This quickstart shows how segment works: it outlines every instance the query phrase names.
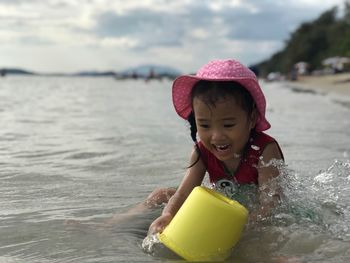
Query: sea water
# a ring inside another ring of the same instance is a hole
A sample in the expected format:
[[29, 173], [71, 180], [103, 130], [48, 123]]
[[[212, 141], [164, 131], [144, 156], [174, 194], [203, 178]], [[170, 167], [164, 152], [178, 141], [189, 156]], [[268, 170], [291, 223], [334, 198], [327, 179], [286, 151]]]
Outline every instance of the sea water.
[[[149, 262], [182, 261], [178, 257], [160, 245], [154, 248], [153, 253], [146, 253], [142, 246], [149, 225], [161, 212], [162, 207], [155, 208], [112, 225], [107, 225], [103, 223], [116, 214], [122, 214], [143, 200], [156, 187], [178, 186], [185, 171], [192, 145], [188, 126], [174, 112], [171, 102], [171, 81], [118, 80], [107, 78], [25, 77], [9, 76], [0, 79], [0, 257], [0, 262]], [[240, 241], [227, 262], [268, 262], [295, 258], [305, 262], [350, 262], [350, 145], [350, 98], [312, 92], [306, 92], [291, 85], [282, 83], [261, 83], [268, 101], [267, 116], [272, 125], [268, 133], [277, 139], [285, 155], [286, 165], [280, 167], [282, 176], [278, 179], [284, 194], [281, 204], [269, 219], [256, 224], [248, 224]], [[254, 206], [254, 189], [241, 189], [246, 207]]]

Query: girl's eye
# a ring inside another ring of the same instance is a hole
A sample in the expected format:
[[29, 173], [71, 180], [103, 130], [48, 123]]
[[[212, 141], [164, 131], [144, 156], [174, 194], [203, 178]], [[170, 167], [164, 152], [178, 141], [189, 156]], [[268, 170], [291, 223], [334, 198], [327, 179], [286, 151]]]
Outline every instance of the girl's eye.
[[231, 128], [235, 126], [235, 124], [225, 124], [224, 127], [227, 128]]
[[202, 128], [206, 128], [205, 129], [209, 128], [209, 125], [205, 124], [200, 124], [198, 125]]

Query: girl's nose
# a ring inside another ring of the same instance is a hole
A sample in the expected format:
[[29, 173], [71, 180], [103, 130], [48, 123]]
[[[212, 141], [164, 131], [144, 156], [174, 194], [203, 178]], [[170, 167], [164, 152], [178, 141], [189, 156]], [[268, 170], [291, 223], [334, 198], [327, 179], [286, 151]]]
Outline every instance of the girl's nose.
[[218, 140], [223, 138], [224, 136], [224, 135], [221, 129], [214, 129], [212, 132], [212, 136], [211, 134], [212, 140]]

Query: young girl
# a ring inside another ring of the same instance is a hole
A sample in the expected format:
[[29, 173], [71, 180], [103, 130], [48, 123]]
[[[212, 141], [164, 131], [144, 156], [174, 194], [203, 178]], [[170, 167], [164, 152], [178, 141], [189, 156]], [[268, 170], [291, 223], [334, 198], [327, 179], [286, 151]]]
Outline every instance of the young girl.
[[173, 104], [178, 115], [189, 122], [191, 127], [191, 136], [195, 144], [190, 160], [190, 165], [178, 189], [160, 189], [155, 191], [149, 196], [144, 204], [149, 207], [155, 204], [167, 203], [161, 215], [150, 225], [149, 233], [161, 232], [170, 222], [175, 215], [194, 187], [201, 185], [207, 171], [211, 183], [217, 187], [226, 187], [233, 188], [238, 184], [254, 184], [258, 185], [260, 197], [260, 209], [249, 217], [254, 220], [258, 217], [265, 217], [278, 200], [278, 193], [271, 194], [269, 187], [269, 181], [280, 174], [275, 165], [265, 165], [274, 160], [283, 160], [283, 154], [276, 140], [264, 133], [271, 126], [265, 117], [266, 104], [264, 95], [253, 72], [236, 60], [214, 60], [205, 65], [194, 75], [179, 76], [173, 83]]

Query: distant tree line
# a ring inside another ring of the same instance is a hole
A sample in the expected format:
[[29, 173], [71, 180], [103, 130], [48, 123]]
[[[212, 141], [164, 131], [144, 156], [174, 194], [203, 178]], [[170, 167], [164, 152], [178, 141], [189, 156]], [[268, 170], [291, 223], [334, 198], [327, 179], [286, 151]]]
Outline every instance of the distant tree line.
[[322, 60], [323, 60], [329, 57], [340, 56], [350, 57], [350, 1], [346, 1], [344, 4], [344, 13], [342, 16], [338, 16], [338, 8], [334, 7], [324, 12], [315, 20], [311, 22], [307, 22], [303, 23], [291, 34], [290, 39], [286, 41], [286, 44], [284, 49], [274, 54], [271, 58], [256, 65], [255, 66], [259, 71], [261, 75], [265, 76], [270, 72], [274, 72], [278, 71], [283, 73], [288, 74], [296, 63], [303, 61], [309, 63], [310, 71], [322, 68]]

